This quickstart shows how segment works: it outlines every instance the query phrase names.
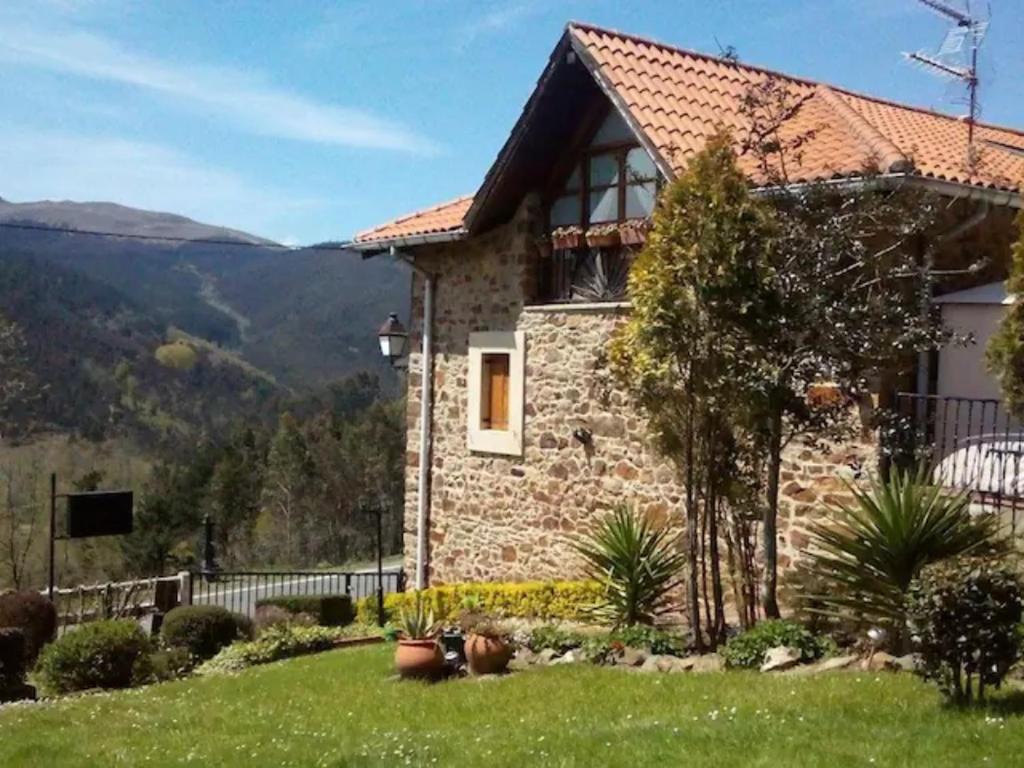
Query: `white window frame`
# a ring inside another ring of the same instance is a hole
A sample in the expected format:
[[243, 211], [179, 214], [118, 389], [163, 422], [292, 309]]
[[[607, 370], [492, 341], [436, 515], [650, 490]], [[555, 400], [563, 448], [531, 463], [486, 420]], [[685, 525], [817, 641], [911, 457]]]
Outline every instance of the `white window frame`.
[[[521, 331], [509, 332], [479, 332], [469, 334], [468, 361], [469, 365], [467, 419], [467, 437], [468, 447], [471, 451], [514, 456], [523, 456], [524, 399], [525, 395], [525, 333]], [[507, 354], [509, 358], [509, 387], [508, 430], [481, 429], [481, 407], [483, 356], [488, 354]]]

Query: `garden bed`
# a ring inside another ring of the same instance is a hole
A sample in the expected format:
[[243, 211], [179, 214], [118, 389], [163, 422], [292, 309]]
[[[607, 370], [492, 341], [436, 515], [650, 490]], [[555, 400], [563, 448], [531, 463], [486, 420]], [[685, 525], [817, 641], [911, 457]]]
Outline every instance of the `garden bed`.
[[335, 651], [256, 668], [234, 676], [192, 679], [125, 692], [0, 709], [0, 765], [177, 765], [187, 762], [199, 765], [296, 766], [330, 765], [590, 766], [687, 765], [884, 766], [1009, 765], [1024, 751], [1024, 697], [1012, 691], [1000, 692], [986, 709], [961, 711], [944, 708], [934, 688], [909, 675], [851, 672], [805, 677], [738, 672], [698, 675], [628, 675], [616, 669], [583, 664], [541, 668], [482, 681], [474, 678], [430, 685], [392, 681], [393, 644]]

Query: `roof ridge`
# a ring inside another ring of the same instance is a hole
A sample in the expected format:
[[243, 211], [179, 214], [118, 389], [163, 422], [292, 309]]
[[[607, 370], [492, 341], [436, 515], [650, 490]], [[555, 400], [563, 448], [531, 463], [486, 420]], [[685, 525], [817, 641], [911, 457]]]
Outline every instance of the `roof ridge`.
[[[961, 118], [925, 107], [918, 106], [859, 91], [846, 87], [780, 71], [768, 67], [737, 61], [668, 43], [652, 38], [594, 24], [574, 20], [567, 23], [566, 30], [579, 29], [602, 33], [713, 62], [726, 66], [730, 66], [784, 79], [792, 82], [810, 86], [822, 86], [855, 97], [874, 101], [895, 107], [910, 110], [959, 123]], [[1024, 129], [999, 124], [976, 121], [975, 126], [1009, 132], [1024, 137]]]
[[872, 153], [876, 154], [884, 171], [895, 173], [909, 172], [913, 167], [913, 163], [896, 145], [865, 117], [840, 98], [834, 90], [826, 85], [817, 85], [815, 92], [848, 126], [858, 138], [866, 144]]

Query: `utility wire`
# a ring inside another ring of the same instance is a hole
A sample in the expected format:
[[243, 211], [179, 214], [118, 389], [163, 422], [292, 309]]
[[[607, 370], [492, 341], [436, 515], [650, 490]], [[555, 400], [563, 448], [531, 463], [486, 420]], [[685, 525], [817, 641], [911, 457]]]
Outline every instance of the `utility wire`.
[[324, 251], [346, 251], [350, 250], [342, 245], [329, 242], [307, 246], [292, 246], [274, 243], [252, 243], [239, 240], [208, 238], [189, 238], [170, 236], [151, 235], [93, 230], [86, 230], [69, 227], [60, 227], [47, 225], [6, 222], [0, 222], [0, 228], [45, 232], [149, 241], [156, 241], [191, 244], [215, 245], [285, 251], [319, 250]]

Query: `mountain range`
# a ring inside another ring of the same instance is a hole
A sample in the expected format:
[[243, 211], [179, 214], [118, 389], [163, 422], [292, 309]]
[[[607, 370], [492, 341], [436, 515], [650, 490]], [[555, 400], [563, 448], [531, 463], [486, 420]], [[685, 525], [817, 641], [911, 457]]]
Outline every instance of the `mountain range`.
[[287, 249], [265, 238], [167, 213], [145, 211], [111, 203], [56, 201], [13, 203], [0, 199], [0, 313], [17, 325], [24, 340], [26, 362], [40, 392], [47, 393], [21, 416], [20, 431], [46, 429], [102, 431], [117, 421], [152, 430], [153, 424], [172, 423], [186, 428], [190, 421], [215, 429], [220, 419], [259, 409], [269, 401], [304, 395], [349, 374], [366, 370], [376, 372], [394, 387], [394, 375], [379, 355], [375, 331], [389, 312], [403, 309], [408, 302], [409, 276], [405, 267], [383, 258], [366, 260], [340, 247]]

